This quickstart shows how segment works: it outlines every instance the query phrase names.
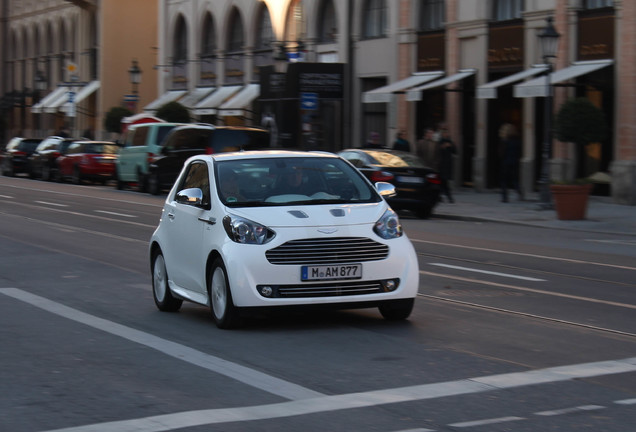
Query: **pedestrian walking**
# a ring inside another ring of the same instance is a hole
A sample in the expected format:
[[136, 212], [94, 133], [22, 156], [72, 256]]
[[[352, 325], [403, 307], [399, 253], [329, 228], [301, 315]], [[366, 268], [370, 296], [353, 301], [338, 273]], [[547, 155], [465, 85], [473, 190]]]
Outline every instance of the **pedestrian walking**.
[[446, 196], [450, 203], [454, 203], [449, 182], [452, 178], [453, 170], [453, 156], [456, 152], [456, 147], [452, 140], [451, 140], [449, 132], [447, 128], [443, 127], [440, 131], [440, 139], [438, 145], [439, 162], [438, 169], [441, 181], [441, 193]]
[[437, 143], [434, 139], [434, 132], [433, 128], [425, 128], [422, 138], [417, 142], [416, 153], [419, 158], [421, 158], [428, 167], [434, 168], [438, 167], [438, 160]]
[[522, 201], [523, 196], [519, 187], [519, 183], [518, 179], [519, 173], [519, 165], [521, 154], [521, 142], [516, 129], [514, 125], [510, 123], [505, 123], [499, 128], [501, 171], [500, 175], [501, 197], [501, 201], [505, 203], [509, 202], [508, 195], [508, 188], [514, 189], [518, 194]]
[[409, 141], [405, 138], [405, 133], [403, 130], [399, 130], [396, 136], [396, 139], [393, 145], [393, 149], [406, 152], [410, 152], [410, 145]]

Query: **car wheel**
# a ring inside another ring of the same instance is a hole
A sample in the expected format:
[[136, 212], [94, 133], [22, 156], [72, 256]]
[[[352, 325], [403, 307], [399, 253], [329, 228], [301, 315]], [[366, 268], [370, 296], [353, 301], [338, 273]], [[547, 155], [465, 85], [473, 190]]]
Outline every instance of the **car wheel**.
[[239, 310], [234, 306], [226, 270], [222, 260], [218, 257], [214, 262], [209, 272], [208, 293], [211, 313], [218, 328], [225, 329], [235, 328], [239, 324], [240, 318]]
[[137, 172], [138, 190], [138, 191], [142, 193], [146, 193], [148, 190], [147, 176], [143, 174], [139, 168], [138, 168]]
[[399, 320], [403, 320], [409, 317], [412, 311], [414, 304], [414, 298], [408, 299], [391, 300], [383, 302], [379, 307], [379, 310], [383, 317], [387, 320], [395, 321]]
[[150, 194], [154, 195], [158, 195], [160, 192], [159, 177], [155, 174], [148, 174], [147, 179], [147, 189]]
[[44, 181], [51, 181], [51, 171], [50, 166], [46, 165], [44, 165], [42, 169], [42, 174], [41, 179]]
[[171, 312], [178, 311], [182, 304], [183, 300], [175, 298], [170, 291], [164, 257], [160, 251], [154, 254], [152, 262], [152, 275], [153, 295], [154, 301], [158, 309], [162, 311]]
[[80, 185], [82, 182], [81, 173], [80, 168], [76, 166], [73, 170], [72, 181], [73, 184]]
[[422, 219], [426, 219], [430, 218], [433, 212], [433, 208], [429, 206], [424, 206], [426, 207], [419, 207], [419, 208], [415, 210], [417, 217]]

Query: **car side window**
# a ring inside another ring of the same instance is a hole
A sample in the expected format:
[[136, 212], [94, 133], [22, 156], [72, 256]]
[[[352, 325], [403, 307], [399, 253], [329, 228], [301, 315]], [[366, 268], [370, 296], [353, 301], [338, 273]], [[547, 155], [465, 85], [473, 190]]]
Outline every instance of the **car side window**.
[[140, 128], [135, 129], [132, 141], [132, 145], [135, 146], [144, 146], [146, 143], [146, 139], [148, 132], [148, 128], [144, 127], [140, 127]]
[[202, 161], [194, 161], [187, 167], [185, 175], [178, 190], [179, 191], [191, 188], [197, 188], [201, 189], [203, 196], [202, 204], [204, 208], [209, 209], [210, 207], [210, 188], [209, 171], [206, 163]]

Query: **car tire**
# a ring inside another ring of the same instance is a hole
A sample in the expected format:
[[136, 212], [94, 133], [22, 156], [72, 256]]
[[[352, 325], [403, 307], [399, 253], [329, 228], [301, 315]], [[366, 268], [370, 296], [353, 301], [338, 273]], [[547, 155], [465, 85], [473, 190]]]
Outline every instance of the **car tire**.
[[137, 171], [137, 179], [138, 191], [142, 193], [146, 193], [148, 190], [148, 185], [147, 176], [142, 173], [140, 168], [138, 168]]
[[42, 171], [41, 180], [46, 181], [51, 181], [51, 170], [50, 166], [45, 164], [42, 168]]
[[79, 167], [77, 165], [75, 168], [74, 166], [72, 177], [72, 183], [76, 185], [80, 185], [82, 182], [81, 172]]
[[123, 181], [122, 181], [119, 173], [117, 169], [115, 175], [116, 184], [116, 188], [117, 190], [121, 190], [125, 189], [126, 185], [127, 184]]
[[160, 251], [153, 254], [152, 265], [152, 275], [153, 295], [154, 301], [158, 309], [165, 312], [174, 312], [179, 310], [183, 302], [183, 300], [174, 297], [171, 292], [168, 284], [168, 280], [164, 257]]
[[414, 304], [414, 298], [408, 299], [391, 300], [383, 302], [379, 307], [379, 310], [382, 316], [387, 320], [394, 321], [403, 320], [407, 319], [410, 315], [412, 311]]
[[149, 174], [148, 173], [146, 183], [147, 181], [147, 189], [150, 194], [154, 195], [158, 195], [161, 191], [160, 185], [158, 176], [155, 174]]
[[240, 314], [239, 309], [234, 306], [229, 282], [226, 269], [221, 258], [217, 258], [213, 263], [208, 274], [208, 291], [210, 310], [217, 327], [221, 329], [227, 329], [236, 328], [240, 323]]
[[424, 206], [416, 209], [415, 212], [418, 218], [423, 219], [429, 219], [431, 216], [433, 212], [433, 208], [429, 206]]

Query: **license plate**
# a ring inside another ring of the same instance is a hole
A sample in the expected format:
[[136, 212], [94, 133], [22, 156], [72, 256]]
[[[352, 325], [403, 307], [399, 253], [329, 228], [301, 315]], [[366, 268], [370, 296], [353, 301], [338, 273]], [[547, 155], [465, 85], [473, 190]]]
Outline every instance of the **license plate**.
[[396, 179], [399, 182], [403, 183], [407, 183], [420, 184], [425, 182], [424, 178], [418, 177], [413, 177], [397, 176]]
[[326, 280], [353, 279], [360, 279], [362, 276], [362, 264], [348, 264], [346, 265], [331, 265], [309, 266], [301, 266], [301, 281]]

